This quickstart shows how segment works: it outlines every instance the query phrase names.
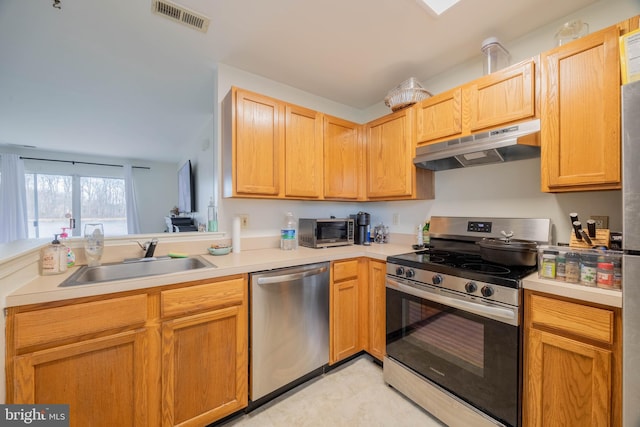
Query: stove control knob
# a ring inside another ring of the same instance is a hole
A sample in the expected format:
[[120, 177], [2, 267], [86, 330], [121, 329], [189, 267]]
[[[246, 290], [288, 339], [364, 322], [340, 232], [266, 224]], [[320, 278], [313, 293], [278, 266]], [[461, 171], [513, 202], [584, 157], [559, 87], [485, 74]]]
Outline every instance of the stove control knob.
[[406, 278], [411, 278], [415, 277], [415, 271], [412, 269], [407, 269], [405, 273]]
[[396, 275], [400, 276], [404, 275], [404, 273], [405, 271], [403, 267], [397, 267], [396, 270]]
[[494, 293], [494, 289], [489, 286], [483, 286], [481, 289], [481, 294], [485, 297], [491, 297]]
[[438, 285], [442, 283], [444, 279], [443, 278], [441, 275], [437, 274], [436, 274], [432, 277], [432, 281], [434, 285]]
[[469, 293], [473, 293], [477, 290], [477, 286], [475, 282], [471, 281], [465, 284], [465, 290]]

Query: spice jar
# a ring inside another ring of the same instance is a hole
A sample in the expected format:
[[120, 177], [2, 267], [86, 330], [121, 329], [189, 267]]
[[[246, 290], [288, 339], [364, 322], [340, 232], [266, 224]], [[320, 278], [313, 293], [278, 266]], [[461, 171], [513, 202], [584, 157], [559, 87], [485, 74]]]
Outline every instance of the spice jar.
[[598, 259], [597, 268], [596, 279], [596, 283], [598, 287], [603, 288], [613, 288], [614, 271], [614, 267], [613, 262], [606, 257], [603, 256]]
[[580, 280], [580, 255], [575, 252], [568, 252], [565, 256], [565, 281], [569, 283], [578, 283]]
[[616, 289], [621, 289], [622, 285], [622, 268], [621, 258], [619, 257], [615, 257], [613, 261], [614, 272], [613, 281], [613, 288]]
[[566, 252], [559, 252], [557, 257], [556, 258], [556, 280], [561, 281], [566, 281]]
[[597, 268], [598, 255], [593, 255], [586, 254], [581, 257], [580, 272], [580, 284], [591, 287], [596, 286]]
[[541, 277], [546, 278], [555, 279], [556, 275], [556, 263], [557, 251], [552, 251], [548, 250], [543, 252], [541, 269], [540, 273]]

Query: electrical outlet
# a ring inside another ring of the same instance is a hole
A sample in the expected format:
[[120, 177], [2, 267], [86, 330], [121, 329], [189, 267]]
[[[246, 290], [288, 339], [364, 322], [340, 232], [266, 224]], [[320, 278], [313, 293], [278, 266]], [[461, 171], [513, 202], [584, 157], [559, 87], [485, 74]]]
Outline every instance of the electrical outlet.
[[245, 229], [249, 227], [249, 215], [247, 214], [239, 214], [241, 229]]
[[607, 229], [609, 228], [608, 224], [609, 220], [609, 216], [597, 216], [591, 215], [590, 219], [594, 220], [596, 224], [596, 229]]
[[399, 213], [394, 213], [392, 219], [392, 224], [394, 225], [398, 225], [399, 223]]

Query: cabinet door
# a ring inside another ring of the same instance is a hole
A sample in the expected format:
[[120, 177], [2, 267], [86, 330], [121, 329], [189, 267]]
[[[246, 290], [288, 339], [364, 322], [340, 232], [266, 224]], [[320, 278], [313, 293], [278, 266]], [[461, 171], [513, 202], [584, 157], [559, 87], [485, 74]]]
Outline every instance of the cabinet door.
[[619, 189], [621, 181], [620, 98], [620, 70], [619, 66], [618, 29], [614, 26], [587, 36], [547, 52], [541, 55], [542, 72], [541, 133], [541, 185], [543, 191], [552, 192], [586, 190]]
[[531, 329], [525, 354], [528, 362], [525, 367], [525, 397], [523, 418], [523, 424], [531, 427], [566, 426], [609, 426], [612, 420], [611, 407], [612, 352], [600, 348], [546, 332]]
[[235, 186], [235, 193], [243, 195], [278, 196], [280, 192], [280, 172], [283, 165], [281, 160], [283, 132], [281, 128], [282, 104], [275, 100], [264, 96], [241, 90], [237, 90], [235, 98], [235, 117], [233, 133], [233, 155], [232, 164], [235, 169], [233, 175]]
[[333, 323], [332, 334], [333, 347], [331, 353], [331, 358], [330, 362], [334, 363], [354, 354], [361, 350], [359, 345], [358, 312], [359, 301], [358, 280], [356, 279], [349, 280], [334, 284], [332, 288], [333, 293], [331, 322]]
[[535, 64], [532, 60], [520, 63], [478, 79], [464, 88], [468, 93], [469, 127], [472, 132], [535, 116]]
[[341, 119], [325, 115], [323, 120], [324, 162], [324, 197], [335, 199], [350, 199], [354, 200], [360, 198], [362, 194], [362, 185], [364, 181], [363, 168], [363, 151], [360, 136], [360, 125]]
[[367, 195], [371, 198], [402, 197], [409, 197], [413, 195], [413, 180], [415, 168], [411, 160], [415, 154], [415, 144], [413, 118], [413, 109], [407, 108], [372, 122], [367, 126], [367, 155], [368, 165]]
[[369, 284], [370, 288], [369, 297], [369, 303], [370, 325], [369, 331], [370, 335], [369, 340], [369, 353], [381, 361], [386, 353], [386, 290], [385, 286], [386, 270], [386, 263], [382, 261], [369, 260]]
[[315, 111], [287, 104], [285, 108], [285, 197], [321, 198], [323, 182], [323, 156], [322, 123], [320, 114]]
[[247, 345], [247, 324], [245, 306], [236, 306], [162, 322], [162, 362], [163, 426], [200, 426], [209, 424], [246, 406], [248, 398]]
[[460, 87], [425, 100], [416, 105], [416, 124], [417, 140], [418, 144], [426, 143], [436, 140], [446, 138], [453, 138], [459, 136], [462, 131], [462, 91]]
[[14, 360], [14, 376], [16, 385], [13, 389], [12, 403], [30, 404], [65, 403], [70, 405], [70, 425], [75, 427], [94, 426], [130, 426], [134, 427], [147, 425], [147, 370], [148, 363], [146, 359], [147, 333], [144, 328], [105, 337], [93, 339], [18, 356]]

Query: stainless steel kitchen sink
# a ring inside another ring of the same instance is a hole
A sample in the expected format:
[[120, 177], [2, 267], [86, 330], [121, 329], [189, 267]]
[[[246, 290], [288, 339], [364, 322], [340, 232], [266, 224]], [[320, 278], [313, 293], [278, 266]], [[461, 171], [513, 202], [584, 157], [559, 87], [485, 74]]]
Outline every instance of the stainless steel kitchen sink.
[[62, 283], [58, 286], [62, 287], [82, 285], [103, 282], [128, 279], [187, 271], [204, 268], [215, 268], [215, 265], [199, 257], [191, 257], [187, 258], [175, 258], [177, 259], [165, 258], [157, 259], [145, 258], [135, 261], [128, 261], [120, 263], [112, 263], [94, 267], [84, 266], [81, 267]]

